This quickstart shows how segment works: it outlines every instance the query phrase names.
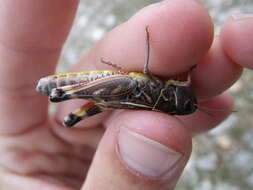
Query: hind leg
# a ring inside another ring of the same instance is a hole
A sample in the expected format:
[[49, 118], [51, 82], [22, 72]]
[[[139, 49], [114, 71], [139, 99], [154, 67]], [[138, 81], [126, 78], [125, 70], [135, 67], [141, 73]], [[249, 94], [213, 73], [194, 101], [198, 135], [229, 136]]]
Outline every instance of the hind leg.
[[72, 127], [77, 123], [87, 117], [95, 115], [102, 112], [103, 111], [101, 107], [97, 105], [93, 102], [90, 102], [83, 105], [83, 106], [75, 110], [68, 115], [64, 118], [63, 125], [66, 127]]

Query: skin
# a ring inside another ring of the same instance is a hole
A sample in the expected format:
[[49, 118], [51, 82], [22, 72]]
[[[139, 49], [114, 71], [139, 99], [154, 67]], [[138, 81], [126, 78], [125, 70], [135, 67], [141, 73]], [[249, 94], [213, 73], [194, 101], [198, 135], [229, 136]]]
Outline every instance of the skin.
[[[225, 92], [240, 76], [243, 67], [252, 68], [252, 36], [248, 35], [253, 29], [253, 17], [248, 17], [244, 19], [229, 19], [222, 27], [221, 35], [215, 38], [213, 43], [213, 24], [205, 9], [197, 1], [170, 0], [149, 6], [141, 10], [126, 22], [119, 26], [109, 33], [100, 41], [69, 70], [74, 71], [97, 69], [109, 69], [106, 65], [100, 63], [100, 57], [105, 58], [127, 70], [142, 71], [144, 62], [145, 27], [149, 25], [151, 38], [151, 53], [150, 70], [156, 75], [166, 77], [186, 71], [193, 65], [199, 64], [192, 74], [193, 81], [192, 87], [201, 101], [200, 105], [208, 107], [218, 107], [229, 111], [212, 111], [213, 118], [200, 111], [188, 116], [174, 117], [164, 114], [145, 111], [131, 111], [127, 110], [100, 114], [79, 123], [77, 128], [70, 129], [62, 128], [61, 123], [63, 117], [75, 108], [80, 106], [80, 101], [61, 103], [54, 117], [48, 117], [47, 99], [36, 93], [34, 84], [39, 78], [53, 73], [63, 45], [71, 27], [78, 3], [76, 0], [70, 0], [62, 3], [62, 0], [37, 0], [35, 4], [33, 0], [9, 0], [0, 2], [0, 86], [1, 90], [0, 99], [0, 139], [1, 189], [47, 189], [52, 190], [93, 189], [120, 189], [147, 190], [173, 188], [182, 172], [191, 152], [191, 138], [192, 134], [206, 131], [214, 127], [226, 118], [233, 106], [233, 101], [229, 93]], [[119, 131], [122, 127], [160, 143], [183, 154], [182, 164], [169, 177], [152, 179], [129, 168], [121, 159], [117, 149]]]

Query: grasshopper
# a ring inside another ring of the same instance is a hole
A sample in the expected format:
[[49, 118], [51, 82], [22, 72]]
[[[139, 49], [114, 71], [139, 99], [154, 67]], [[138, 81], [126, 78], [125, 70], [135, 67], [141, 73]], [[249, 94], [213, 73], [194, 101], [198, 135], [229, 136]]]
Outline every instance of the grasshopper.
[[183, 115], [190, 114], [196, 111], [197, 107], [197, 99], [190, 88], [191, 78], [189, 72], [188, 75], [187, 81], [167, 80], [163, 80], [151, 73], [148, 69], [150, 53], [150, 37], [148, 27], [146, 27], [146, 46], [143, 73], [137, 72], [127, 72], [123, 71], [116, 65], [110, 62], [106, 62], [101, 58], [101, 62], [117, 68], [116, 70], [100, 70], [74, 73], [58, 74], [45, 77], [40, 79], [36, 88], [39, 93], [49, 96], [49, 100], [52, 102], [59, 102], [74, 99], [86, 99], [90, 101], [64, 118], [63, 125], [67, 127], [71, 127], [85, 118], [102, 112], [109, 109], [122, 109], [145, 110], [149, 110], [166, 113], [172, 115]]

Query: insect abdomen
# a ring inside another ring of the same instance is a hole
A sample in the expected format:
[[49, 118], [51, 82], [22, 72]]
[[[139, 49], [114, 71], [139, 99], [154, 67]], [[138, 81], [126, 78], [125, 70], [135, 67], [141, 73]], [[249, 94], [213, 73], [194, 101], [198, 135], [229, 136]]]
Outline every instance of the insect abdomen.
[[37, 85], [36, 90], [40, 93], [47, 96], [51, 93], [52, 89], [64, 86], [66, 86], [81, 83], [93, 81], [97, 79], [102, 78], [108, 76], [117, 74], [119, 72], [112, 70], [106, 70], [104, 71], [90, 71], [84, 72], [70, 73], [53, 75], [46, 77], [40, 79]]

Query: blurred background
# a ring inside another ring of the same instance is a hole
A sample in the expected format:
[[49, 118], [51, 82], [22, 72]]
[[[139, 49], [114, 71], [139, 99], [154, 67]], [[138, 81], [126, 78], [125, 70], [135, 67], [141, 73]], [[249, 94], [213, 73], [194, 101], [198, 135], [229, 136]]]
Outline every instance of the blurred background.
[[[253, 105], [253, 75], [249, 70], [245, 70], [240, 80], [230, 89], [235, 98], [235, 109], [237, 112], [232, 114], [221, 126], [203, 135], [196, 136], [193, 141], [193, 153], [185, 171], [179, 182], [176, 189], [183, 190], [222, 190], [226, 189], [233, 190], [253, 190]], [[98, 1], [90, 0], [81, 0], [80, 3], [77, 16], [73, 28], [65, 46], [59, 65], [58, 72], [66, 72], [68, 67], [73, 63], [98, 40], [108, 31], [117, 25], [125, 21], [141, 8], [157, 1], [145, 0], [102, 0]], [[233, 14], [240, 13], [252, 13], [253, 7], [253, 0], [202, 0], [204, 5], [208, 10], [215, 23], [215, 33], [219, 34], [220, 25]]]

